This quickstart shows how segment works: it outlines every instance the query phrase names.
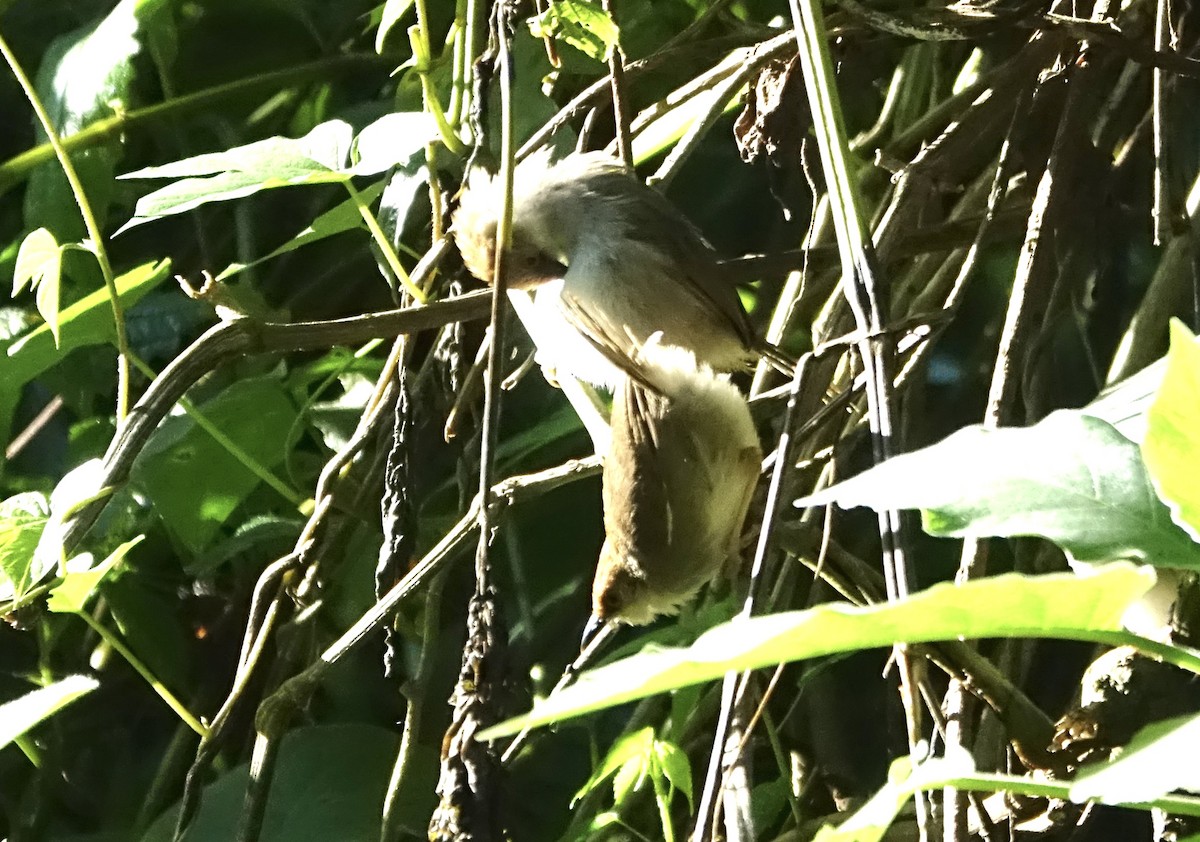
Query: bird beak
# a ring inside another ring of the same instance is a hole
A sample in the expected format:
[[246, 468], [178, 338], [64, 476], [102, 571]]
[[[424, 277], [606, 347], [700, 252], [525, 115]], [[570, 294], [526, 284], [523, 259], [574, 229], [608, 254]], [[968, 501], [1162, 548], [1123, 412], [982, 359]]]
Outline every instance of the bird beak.
[[593, 645], [609, 625], [609, 621], [605, 620], [593, 613], [591, 614], [583, 632], [580, 646], [581, 652]]

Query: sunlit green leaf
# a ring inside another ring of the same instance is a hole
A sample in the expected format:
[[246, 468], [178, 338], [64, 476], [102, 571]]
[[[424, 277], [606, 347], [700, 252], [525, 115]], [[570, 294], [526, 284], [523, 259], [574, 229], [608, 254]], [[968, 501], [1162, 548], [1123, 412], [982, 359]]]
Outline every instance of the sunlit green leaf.
[[648, 651], [583, 674], [574, 684], [536, 704], [532, 712], [484, 731], [481, 738], [489, 739], [700, 682], [715, 680], [731, 670], [741, 671], [842, 652], [890, 646], [899, 642], [1034, 636], [1087, 640], [1109, 639], [1120, 631], [1122, 614], [1154, 584], [1153, 570], [1125, 563], [1102, 566], [1086, 575], [1059, 574], [1031, 577], [1012, 574], [956, 585], [942, 584], [894, 603], [863, 607], [834, 605], [732, 621], [702, 634], [690, 647]]
[[400, 112], [387, 115], [365, 127], [354, 139], [351, 157], [353, 163], [349, 171], [357, 176], [372, 175], [384, 172], [394, 166], [411, 164], [414, 155], [423, 154], [424, 146], [438, 137], [436, 125], [431, 115], [421, 112]]
[[[169, 418], [159, 429], [134, 468], [132, 479], [136, 487], [143, 491], [171, 531], [192, 553], [203, 551], [225, 525], [235, 510], [262, 480], [225, 447], [184, 415]], [[297, 411], [277, 380], [269, 377], [236, 382], [198, 409], [237, 446], [268, 469], [282, 463], [288, 449], [287, 431], [291, 430]], [[197, 487], [196, 477], [205, 477], [204, 487]]]
[[1171, 322], [1171, 340], [1164, 378], [1148, 413], [1147, 429], [1141, 449], [1147, 468], [1162, 498], [1169, 506], [1173, 519], [1194, 538], [1200, 537], [1200, 343], [1180, 321]]
[[63, 251], [51, 233], [42, 227], [29, 234], [23, 242], [18, 253], [14, 275], [13, 298], [27, 285], [36, 290], [36, 306], [51, 331], [56, 347], [59, 343], [59, 308]]
[[93, 592], [99, 584], [125, 556], [131, 549], [139, 544], [145, 536], [139, 536], [122, 544], [99, 564], [76, 570], [71, 569], [75, 563], [89, 561], [89, 556], [85, 554], [68, 562], [68, 569], [61, 583], [51, 590], [46, 606], [50, 611], [58, 613], [74, 613], [82, 611]]
[[220, 152], [203, 154], [161, 166], [145, 168], [126, 174], [122, 178], [164, 178], [181, 179], [139, 198], [133, 216], [118, 233], [152, 220], [184, 212], [209, 202], [226, 201], [252, 195], [263, 190], [296, 185], [342, 182], [350, 176], [345, 170], [353, 134], [351, 126], [343, 121], [333, 120], [319, 125], [303, 137], [295, 139], [275, 137]]
[[657, 768], [676, 790], [681, 793], [694, 808], [691, 766], [686, 753], [679, 746], [664, 740], [656, 740], [654, 747]]
[[[107, 290], [102, 288], [82, 298], [61, 311], [59, 321], [62, 337], [61, 346], [56, 346], [49, 325], [39, 326], [8, 347], [6, 359], [0, 357], [0, 382], [22, 384], [61, 359], [63, 355], [78, 348], [115, 341], [115, 329], [111, 304]], [[171, 265], [169, 259], [154, 263], [146, 263], [119, 276], [116, 280], [118, 296], [123, 306], [129, 308], [168, 276]]]
[[[602, 783], [615, 775], [632, 761], [636, 761], [646, 755], [654, 740], [654, 728], [647, 727], [623, 736], [612, 745], [600, 766], [583, 786], [577, 791], [572, 800], [573, 805]], [[619, 791], [616, 798], [620, 799]]]
[[36, 492], [24, 492], [0, 502], [0, 575], [0, 599], [17, 599], [54, 568], [55, 557], [37, 553], [38, 545], [50, 516], [49, 502], [43, 494]]
[[1178, 789], [1200, 793], [1200, 771], [1194, 761], [1200, 751], [1200, 715], [1193, 714], [1153, 723], [1141, 729], [1121, 750], [1116, 759], [1100, 764], [1090, 764], [1081, 768], [1071, 788], [1071, 800], [1082, 801], [1099, 799], [1110, 803], [1114, 801], [1148, 801]]
[[96, 679], [81, 675], [72, 675], [0, 705], [0, 748], [6, 746], [41, 722], [84, 695], [96, 689], [100, 685]]
[[382, 14], [382, 18], [376, 33], [375, 52], [382, 54], [387, 35], [397, 22], [414, 4], [415, 0], [386, 0]]
[[1156, 496], [1138, 447], [1101, 420], [1073, 411], [1058, 411], [1032, 427], [991, 429], [975, 426], [962, 429], [937, 444], [894, 458], [798, 503], [807, 506], [834, 503], [842, 507], [867, 506], [876, 509], [921, 509], [924, 528], [932, 535], [961, 537], [1040, 536], [1055, 542], [1075, 559], [1089, 563], [1128, 558], [1166, 567], [1200, 567], [1200, 548], [1171, 519], [1169, 512]]
[[[59, 37], [46, 52], [35, 81], [37, 92], [60, 136], [72, 134], [131, 105], [137, 60], [142, 50], [139, 36], [143, 22], [156, 10], [153, 4], [131, 0], [120, 0], [102, 20]], [[58, 162], [46, 162], [32, 173], [25, 197], [26, 223], [31, 227], [46, 226], [63, 242], [82, 239], [85, 231], [76, 199]], [[113, 193], [113, 175], [123, 147], [115, 138], [111, 142], [76, 151], [71, 158], [96, 217], [103, 224]], [[46, 141], [40, 127], [36, 130], [39, 142]]]
[[537, 37], [557, 37], [594, 59], [607, 61], [618, 44], [619, 31], [612, 19], [604, 10], [598, 0], [551, 0], [545, 11], [530, 21], [532, 30]]
[[[70, 352], [79, 348], [113, 342], [116, 335], [112, 309], [107, 290], [101, 288], [63, 309], [59, 317], [61, 343], [57, 347], [49, 326], [43, 323], [8, 346], [5, 354], [0, 355], [0, 436], [7, 435], [16, 406], [21, 397], [25, 384], [62, 360]], [[129, 308], [169, 276], [171, 265], [169, 259], [160, 262], [143, 264], [119, 276], [116, 281], [119, 298], [125, 308]]]
[[[251, 267], [257, 266], [283, 254], [334, 235], [366, 226], [356, 203], [353, 199], [347, 199], [315, 218], [308, 226], [282, 245], [265, 255], [247, 264], [233, 263], [216, 276], [216, 281], [223, 281]], [[360, 192], [360, 199], [368, 204], [373, 202], [383, 191], [383, 183], [370, 186]]]

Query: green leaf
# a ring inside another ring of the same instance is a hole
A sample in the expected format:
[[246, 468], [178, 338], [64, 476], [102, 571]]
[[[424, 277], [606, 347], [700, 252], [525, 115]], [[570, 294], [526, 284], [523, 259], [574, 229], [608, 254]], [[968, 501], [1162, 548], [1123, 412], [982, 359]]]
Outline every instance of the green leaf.
[[178, 598], [173, 592], [158, 585], [151, 577], [140, 575], [113, 576], [104, 586], [105, 603], [120, 633], [121, 638], [156, 678], [169, 687], [188, 687], [194, 640], [190, 624], [196, 619], [180, 612]]
[[1032, 427], [992, 429], [975, 426], [962, 429], [937, 444], [894, 458], [815, 495], [796, 502], [800, 507], [833, 503], [843, 507], [866, 506], [876, 509], [921, 509], [924, 529], [932, 535], [961, 537], [1040, 536], [1055, 542], [1075, 560], [1087, 562], [1133, 559], [1164, 567], [1200, 567], [1200, 549], [1171, 519], [1169, 511], [1156, 496], [1138, 448], [1101, 420], [1073, 411], [1059, 411]]
[[888, 830], [905, 805], [919, 789], [927, 789], [930, 782], [950, 780], [970, 773], [974, 767], [970, 758], [964, 753], [953, 757], [933, 758], [914, 767], [910, 758], [899, 758], [890, 765], [887, 782], [861, 807], [837, 826], [823, 826], [814, 837], [814, 842], [880, 842], [886, 838]]
[[1010, 574], [959, 585], [940, 584], [898, 602], [864, 607], [834, 605], [734, 621], [716, 627], [700, 636], [690, 647], [647, 651], [585, 673], [572, 685], [540, 702], [531, 712], [481, 732], [481, 739], [491, 739], [696, 683], [718, 679], [727, 672], [753, 669], [843, 652], [891, 646], [896, 643], [1001, 637], [1041, 637], [1107, 641], [1120, 636], [1122, 614], [1155, 583], [1154, 570], [1126, 563], [1102, 566], [1084, 575], [1060, 574], [1032, 577]]
[[178, 178], [214, 175], [229, 172], [239, 172], [283, 179], [315, 171], [338, 172], [345, 166], [353, 135], [353, 127], [341, 120], [332, 120], [318, 125], [301, 138], [273, 137], [219, 152], [202, 154], [163, 165], [145, 168], [122, 175], [123, 179]]
[[412, 166], [414, 156], [422, 154], [426, 144], [438, 138], [437, 126], [431, 115], [421, 112], [398, 112], [386, 115], [365, 127], [356, 137], [353, 143], [351, 157], [353, 163], [349, 171], [352, 175], [363, 176], [379, 174], [394, 166]]
[[[153, 5], [131, 0], [120, 0], [103, 20], [58, 38], [47, 50], [35, 80], [35, 88], [59, 135], [75, 134], [91, 124], [132, 106], [132, 93], [136, 75], [135, 64], [142, 50], [139, 38], [142, 24], [155, 10]], [[56, 234], [60, 242], [83, 239], [85, 231], [75, 197], [57, 160], [34, 169], [25, 196], [26, 224], [31, 227], [46, 227]], [[73, 152], [71, 158], [98, 220], [103, 224], [113, 193], [115, 167], [122, 154], [122, 144], [116, 136], [109, 142]], [[39, 125], [35, 131], [39, 143], [47, 140]]]
[[[343, 232], [366, 227], [354, 199], [347, 199], [314, 219], [312, 223], [285, 243], [268, 254], [247, 264], [237, 263], [230, 264], [216, 277], [216, 281], [223, 281], [247, 269], [309, 244]], [[383, 183], [370, 186], [360, 192], [360, 199], [369, 204], [374, 202], [383, 190]]]
[[[384, 795], [399, 741], [397, 732], [376, 726], [360, 724], [341, 724], [292, 729], [281, 741], [260, 839], [314, 842], [318, 840], [378, 840]], [[244, 765], [223, 774], [204, 788], [199, 808], [187, 831], [188, 842], [226, 842], [236, 837], [248, 780], [248, 767]], [[158, 818], [141, 838], [141, 842], [171, 842], [179, 809], [177, 804]]]
[[49, 501], [43, 494], [36, 492], [24, 492], [0, 502], [0, 574], [0, 600], [18, 599], [55, 568], [55, 558], [52, 554], [36, 552], [50, 515]]
[[530, 19], [531, 30], [536, 37], [552, 37], [559, 38], [597, 61], [608, 61], [619, 42], [619, 30], [613, 20], [603, 9], [597, 0], [551, 0], [549, 7], [537, 17]]
[[[601, 765], [581, 788], [576, 792], [571, 801], [573, 805], [609, 778], [614, 776], [632, 761], [640, 762], [640, 758], [647, 756], [655, 738], [654, 729], [648, 726], [637, 731], [624, 735], [611, 746]], [[620, 801], [620, 792], [618, 791], [616, 800]]]
[[656, 740], [654, 746], [656, 767], [677, 791], [681, 792], [688, 802], [690, 807], [694, 810], [692, 777], [690, 763], [686, 754], [678, 745], [665, 740]]
[[[41, 325], [7, 347], [7, 353], [0, 356], [0, 437], [7, 436], [15, 409], [25, 384], [65, 358], [68, 353], [82, 347], [114, 342], [115, 326], [107, 291], [101, 288], [70, 305], [59, 314], [61, 342], [57, 347], [49, 325]], [[116, 279], [119, 300], [127, 310], [170, 275], [171, 264], [168, 259], [157, 263], [147, 263], [130, 270]]]
[[43, 227], [31, 232], [23, 241], [18, 252], [14, 272], [12, 297], [16, 297], [27, 285], [36, 291], [37, 309], [49, 327], [57, 347], [59, 340], [59, 308], [63, 251], [51, 233]]
[[99, 682], [93, 678], [81, 675], [72, 675], [13, 700], [0, 705], [0, 748], [4, 747], [74, 701], [99, 687]]
[[[0, 358], [0, 382], [7, 384], [24, 384], [77, 348], [114, 342], [115, 330], [111, 305], [107, 290], [101, 288], [62, 310], [59, 320], [64, 340], [56, 347], [50, 326], [40, 325], [7, 348], [7, 360]], [[169, 259], [155, 263], [145, 263], [116, 278], [117, 296], [124, 307], [128, 308], [168, 277], [171, 265]]]
[[1200, 535], [1200, 345], [1183, 324], [1173, 319], [1170, 328], [1171, 338], [1164, 377], [1148, 413], [1146, 433], [1142, 445], [1142, 455], [1159, 495], [1168, 505], [1172, 518], [1196, 540]]
[[414, 5], [415, 0], [386, 0], [382, 14], [382, 18], [377, 31], [375, 43], [375, 49], [376, 53], [382, 54], [387, 36], [389, 32], [403, 15]]
[[351, 145], [352, 127], [342, 120], [333, 120], [317, 126], [301, 139], [274, 137], [221, 152], [203, 154], [161, 166], [146, 168], [120, 176], [124, 178], [172, 178], [180, 180], [140, 198], [136, 204], [134, 216], [116, 233], [121, 233], [145, 222], [185, 212], [207, 203], [242, 198], [264, 190], [296, 185], [343, 182], [352, 174], [345, 169]]
[[1200, 751], [1200, 715], [1193, 714], [1153, 723], [1139, 730], [1114, 760], [1101, 764], [1091, 764], [1081, 768], [1070, 790], [1072, 800], [1078, 802], [1095, 799], [1111, 802], [1117, 800], [1128, 802], [1149, 801], [1178, 789], [1200, 793], [1200, 771], [1194, 761]]
[[[248, 467], [189, 418], [181, 415], [168, 419], [155, 434], [133, 469], [132, 480], [146, 495], [173, 534], [193, 553], [199, 553], [211, 543], [238, 507], [261, 481]], [[275, 378], [259, 378], [235, 383], [200, 407], [200, 411], [236, 445], [267, 468], [282, 464], [287, 451], [286, 432], [291, 429], [297, 414], [293, 403]]]
[[[144, 536], [140, 535], [122, 544], [101, 563], [94, 566], [90, 565], [91, 554], [82, 554], [68, 562], [68, 571], [60, 584], [51, 590], [47, 605], [48, 610], [57, 613], [76, 613], [83, 611], [89, 598], [102, 580], [125, 556], [129, 551], [143, 540]], [[88, 565], [85, 569], [71, 570], [75, 565]]]

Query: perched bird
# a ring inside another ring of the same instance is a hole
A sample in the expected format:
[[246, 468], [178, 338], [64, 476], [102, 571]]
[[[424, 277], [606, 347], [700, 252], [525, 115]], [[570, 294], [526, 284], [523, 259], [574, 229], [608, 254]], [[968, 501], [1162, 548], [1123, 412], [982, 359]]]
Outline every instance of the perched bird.
[[[764, 353], [782, 368], [790, 365], [781, 353], [755, 338], [736, 290], [711, 247], [695, 226], [660, 193], [649, 187], [604, 153], [575, 154], [553, 164], [544, 152], [521, 162], [514, 175], [511, 246], [508, 256], [508, 282], [513, 288], [535, 290], [535, 306], [544, 322], [563, 324], [547, 328], [555, 348], [540, 348], [554, 366], [587, 381], [612, 388], [620, 382], [622, 372], [638, 375], [637, 353], [651, 335], [661, 332], [663, 344], [688, 348], [703, 364], [723, 373], [752, 365]], [[487, 283], [492, 281], [495, 233], [503, 197], [497, 180], [478, 172], [473, 173], [452, 222], [456, 240], [468, 270]]]
[[605, 537], [593, 585], [591, 632], [612, 621], [640, 626], [660, 615], [673, 613], [703, 585], [716, 578], [738, 554], [741, 529], [760, 468], [761, 452], [746, 400], [728, 380], [700, 362], [686, 349], [662, 346], [652, 339], [641, 354], [642, 369], [655, 388], [651, 389], [628, 377], [615, 395], [612, 417], [612, 445], [602, 472]]

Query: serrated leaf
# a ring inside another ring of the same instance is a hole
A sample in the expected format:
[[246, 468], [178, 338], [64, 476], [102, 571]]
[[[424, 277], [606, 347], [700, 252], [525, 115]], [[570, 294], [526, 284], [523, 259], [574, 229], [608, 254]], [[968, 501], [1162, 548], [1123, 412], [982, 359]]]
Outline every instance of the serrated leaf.
[[93, 678], [81, 675], [73, 675], [26, 694], [18, 698], [0, 705], [0, 748], [4, 747], [40, 723], [82, 696], [98, 688], [99, 682]]
[[0, 600], [18, 599], [54, 568], [54, 557], [50, 557], [49, 564], [45, 563], [45, 554], [38, 555], [37, 549], [50, 515], [50, 505], [45, 495], [37, 492], [24, 492], [0, 502], [0, 575]]
[[597, 0], [551, 0], [549, 7], [539, 15], [531, 20], [531, 29], [537, 37], [557, 37], [589, 56], [599, 61], [608, 61], [619, 40], [619, 29]]
[[606, 780], [615, 775], [630, 762], [646, 755], [654, 739], [654, 729], [648, 726], [637, 731], [625, 735], [617, 740], [610, 748], [600, 766], [583, 786], [573, 796], [571, 803], [573, 805]]
[[1173, 520], [1195, 539], [1200, 538], [1200, 343], [1179, 320], [1172, 320], [1170, 328], [1171, 338], [1164, 377], [1148, 412], [1146, 433], [1142, 445], [1142, 455], [1159, 495], [1168, 506]]
[[64, 575], [62, 583], [51, 590], [47, 603], [48, 610], [57, 613], [76, 613], [82, 611], [91, 595], [102, 580], [125, 556], [129, 551], [143, 540], [144, 536], [140, 535], [122, 544], [100, 563], [85, 570], [70, 570]]
[[718, 679], [729, 671], [742, 671], [843, 652], [938, 640], [1025, 636], [1108, 641], [1118, 637], [1123, 613], [1153, 586], [1155, 579], [1152, 569], [1121, 562], [1099, 567], [1084, 575], [1059, 574], [1031, 577], [1009, 574], [958, 585], [940, 584], [898, 602], [864, 607], [833, 605], [727, 622], [703, 634], [689, 647], [644, 652], [583, 674], [574, 684], [536, 704], [529, 713], [483, 731], [480, 739], [491, 739], [681, 687]]
[[924, 529], [932, 535], [957, 537], [1040, 536], [1056, 543], [1075, 560], [1089, 562], [1131, 559], [1166, 567], [1200, 567], [1200, 549], [1172, 520], [1166, 506], [1156, 496], [1138, 447], [1105, 422], [1075, 411], [1058, 411], [1032, 427], [992, 429], [975, 426], [958, 431], [937, 444], [892, 459], [817, 494], [796, 502], [803, 506], [833, 503], [843, 507], [866, 506], [876, 509], [921, 509]]
[[1200, 751], [1200, 715], [1193, 714], [1153, 723], [1140, 729], [1114, 760], [1101, 764], [1090, 764], [1081, 768], [1070, 790], [1072, 800], [1081, 803], [1094, 798], [1104, 801], [1145, 802], [1179, 789], [1200, 793], [1200, 771], [1194, 761]]
[[676, 790], [684, 795], [690, 806], [694, 810], [692, 777], [690, 763], [686, 754], [680, 747], [668, 741], [656, 740], [654, 747], [657, 767], [661, 770], [664, 776]]

